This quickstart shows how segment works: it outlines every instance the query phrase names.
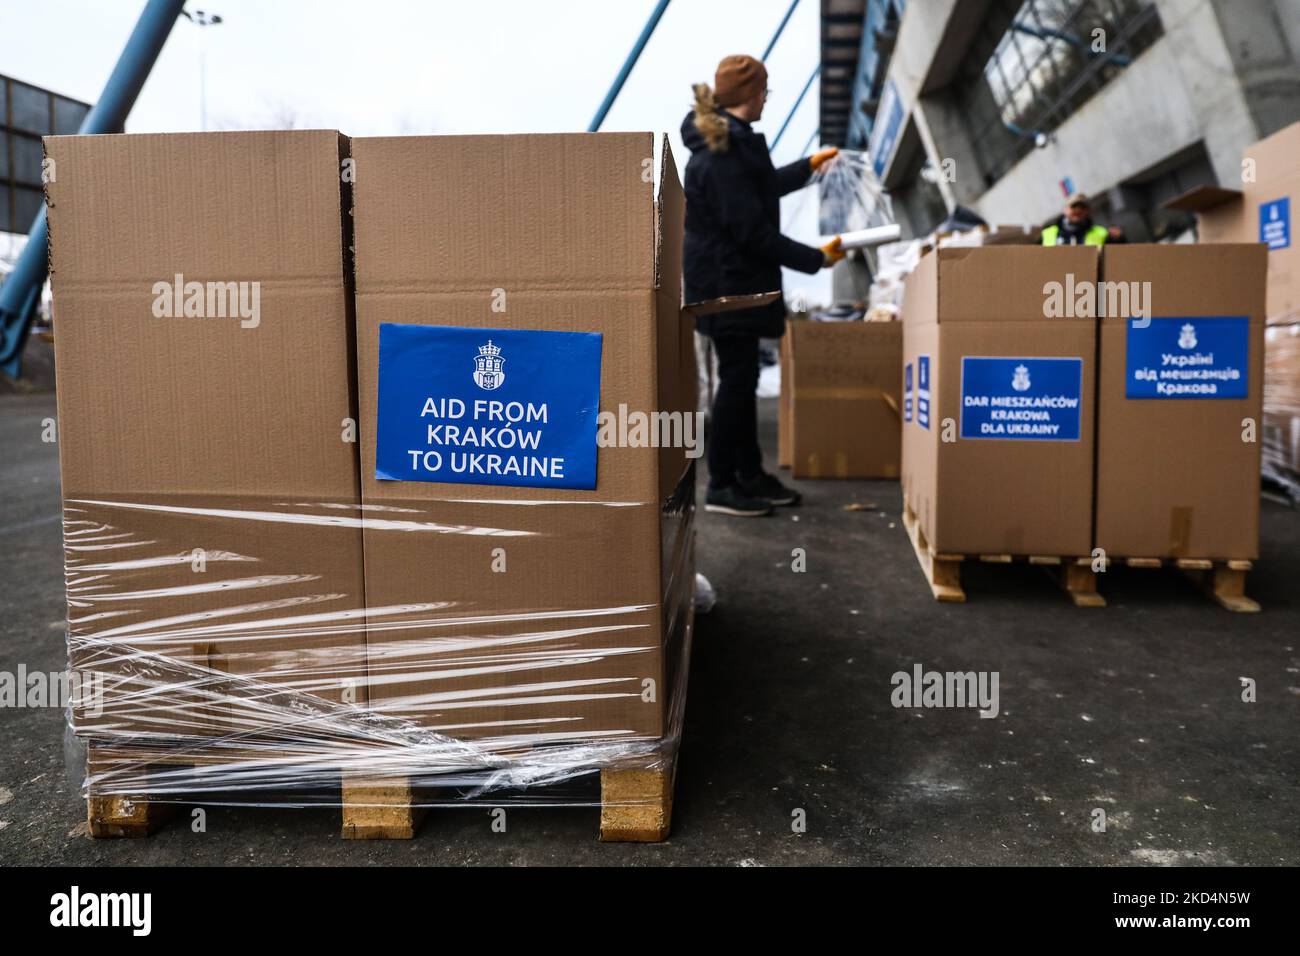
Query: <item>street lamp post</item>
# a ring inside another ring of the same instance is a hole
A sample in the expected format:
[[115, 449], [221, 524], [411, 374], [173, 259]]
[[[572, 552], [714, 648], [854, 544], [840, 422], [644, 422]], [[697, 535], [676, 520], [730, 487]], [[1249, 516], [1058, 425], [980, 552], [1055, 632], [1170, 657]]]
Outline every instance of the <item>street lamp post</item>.
[[[201, 30], [199, 55], [200, 61], [200, 95], [201, 131], [207, 131], [206, 72], [206, 35]], [[225, 21], [221, 15], [201, 10], [189, 11], [183, 10], [181, 15], [200, 28], [218, 25]]]

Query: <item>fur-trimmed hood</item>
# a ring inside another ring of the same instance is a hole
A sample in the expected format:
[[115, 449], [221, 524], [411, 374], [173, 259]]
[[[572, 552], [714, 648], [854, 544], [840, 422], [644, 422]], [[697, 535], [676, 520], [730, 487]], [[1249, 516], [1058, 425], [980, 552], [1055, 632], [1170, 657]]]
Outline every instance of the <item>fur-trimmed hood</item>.
[[701, 82], [693, 87], [695, 98], [692, 112], [684, 120], [681, 131], [684, 143], [692, 152], [702, 148], [715, 152], [726, 152], [730, 145], [730, 124], [735, 119], [717, 105], [710, 87]]

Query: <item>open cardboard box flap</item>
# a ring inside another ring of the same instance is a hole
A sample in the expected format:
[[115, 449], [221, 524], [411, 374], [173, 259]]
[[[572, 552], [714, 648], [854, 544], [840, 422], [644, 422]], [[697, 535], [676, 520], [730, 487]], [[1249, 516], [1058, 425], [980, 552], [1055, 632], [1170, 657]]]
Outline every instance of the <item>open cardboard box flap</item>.
[[706, 315], [757, 307], [767, 305], [777, 300], [781, 295], [780, 291], [772, 291], [763, 293], [725, 296], [684, 305], [682, 309], [683, 315], [694, 318]]
[[1192, 212], [1200, 212], [1217, 207], [1227, 202], [1242, 198], [1242, 191], [1202, 185], [1191, 189], [1162, 203], [1160, 208], [1181, 210]]

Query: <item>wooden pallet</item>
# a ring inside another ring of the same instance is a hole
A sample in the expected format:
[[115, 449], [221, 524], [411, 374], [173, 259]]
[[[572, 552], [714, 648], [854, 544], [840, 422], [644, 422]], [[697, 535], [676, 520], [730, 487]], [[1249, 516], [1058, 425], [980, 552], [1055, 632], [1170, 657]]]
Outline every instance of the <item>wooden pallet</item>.
[[[601, 796], [599, 839], [605, 842], [662, 842], [670, 833], [676, 756], [655, 759], [653, 763], [600, 768]], [[413, 839], [425, 814], [418, 792], [406, 777], [373, 777], [345, 771], [341, 772], [341, 832], [344, 839]], [[177, 803], [152, 800], [146, 795], [134, 796], [111, 793], [95, 793], [93, 784], [86, 803], [89, 834], [97, 838], [142, 838], [158, 830], [176, 810]], [[168, 757], [166, 749], [91, 742], [88, 746], [88, 768], [93, 775], [126, 763], [147, 778], [150, 766], [192, 766], [197, 762], [192, 751], [183, 760]], [[228, 750], [206, 762], [211, 765], [239, 758]]]
[[[960, 580], [960, 568], [963, 561], [976, 560], [986, 563], [1005, 564], [1021, 561], [1047, 568], [1077, 607], [1103, 607], [1107, 601], [1097, 590], [1098, 572], [1093, 571], [1094, 558], [1034, 555], [986, 554], [973, 555], [936, 553], [929, 544], [912, 509], [904, 503], [903, 521], [922, 570], [936, 600], [943, 602], [964, 602], [966, 598]], [[1258, 612], [1261, 606], [1245, 595], [1245, 576], [1252, 566], [1251, 561], [1192, 558], [1153, 558], [1131, 557], [1117, 560], [1128, 567], [1141, 568], [1175, 567], [1189, 576], [1222, 607], [1235, 612]], [[1115, 559], [1103, 559], [1106, 566], [1115, 565]]]
[[1155, 558], [1130, 557], [1106, 560], [1108, 566], [1120, 563], [1128, 567], [1147, 569], [1170, 567], [1176, 568], [1193, 580], [1201, 589], [1221, 606], [1233, 612], [1252, 613], [1260, 611], [1260, 604], [1245, 595], [1245, 581], [1247, 573], [1254, 565], [1250, 560], [1185, 558]]
[[967, 560], [993, 564], [1009, 564], [1021, 561], [1047, 569], [1066, 592], [1076, 607], [1105, 607], [1105, 599], [1096, 591], [1096, 577], [1091, 568], [1091, 559], [1086, 557], [1051, 555], [971, 554], [948, 554], [935, 552], [927, 540], [912, 509], [904, 504], [903, 522], [922, 570], [936, 600], [942, 602], [962, 603], [967, 599], [960, 578], [961, 564]]

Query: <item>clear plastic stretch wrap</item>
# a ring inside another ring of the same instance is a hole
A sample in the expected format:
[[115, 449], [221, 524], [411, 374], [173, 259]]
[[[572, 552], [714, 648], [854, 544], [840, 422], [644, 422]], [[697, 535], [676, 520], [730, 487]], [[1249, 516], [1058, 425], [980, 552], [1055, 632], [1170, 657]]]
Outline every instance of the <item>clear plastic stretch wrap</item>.
[[1262, 468], [1265, 476], [1285, 488], [1293, 498], [1300, 500], [1300, 319], [1269, 324], [1266, 331], [1264, 397], [1264, 421], [1262, 451]]
[[872, 166], [870, 156], [864, 152], [841, 149], [832, 161], [821, 166], [813, 176], [813, 182], [818, 184], [820, 196], [820, 232], [826, 236], [894, 223], [891, 203]]
[[[568, 783], [607, 767], [671, 770], [682, 728], [693, 617], [694, 469], [690, 469], [655, 517], [641, 501], [590, 506], [606, 514], [564, 531], [562, 551], [583, 550], [605, 568], [600, 580], [574, 579], [571, 569], [527, 566], [550, 545], [528, 502], [427, 502], [424, 506], [361, 512], [356, 504], [262, 500], [66, 500], [66, 567], [73, 698], [68, 721], [75, 742], [90, 746], [85, 794], [274, 805], [338, 804], [341, 780], [405, 780], [415, 805], [445, 805], [474, 800], [600, 804], [599, 792], [581, 785], [524, 792], [520, 788]], [[421, 572], [430, 600], [417, 605], [375, 607], [365, 602], [359, 543], [364, 534], [368, 547], [381, 551], [388, 536], [416, 539], [427, 535], [480, 555], [484, 574], [473, 574], [432, 566]], [[509, 600], [511, 573], [548, 577], [553, 599], [543, 606]], [[618, 545], [602, 535], [658, 520], [661, 535], [648, 553], [637, 554], [635, 538]], [[660, 577], [661, 595], [641, 594], [623, 578], [623, 570]], [[490, 508], [495, 526], [461, 524], [458, 514]], [[498, 575], [490, 568], [496, 558], [521, 565]], [[582, 510], [582, 502], [555, 502], [560, 510]], [[465, 589], [473, 580], [484, 586], [478, 599]]]
[[[682, 193], [669, 147], [650, 134], [349, 138], [329, 130], [47, 138], [52, 290], [57, 304], [58, 434], [64, 507], [73, 757], [85, 763], [89, 823], [95, 836], [135, 827], [130, 809], [158, 802], [339, 803], [345, 827], [388, 833], [387, 823], [350, 824], [348, 808], [430, 805], [485, 799], [602, 806], [636, 801], [668, 802], [685, 701], [693, 609], [694, 462], [700, 452], [692, 313], [681, 302]], [[648, 814], [622, 831], [662, 836], [666, 822]], [[751, 307], [746, 297], [689, 308]]]

